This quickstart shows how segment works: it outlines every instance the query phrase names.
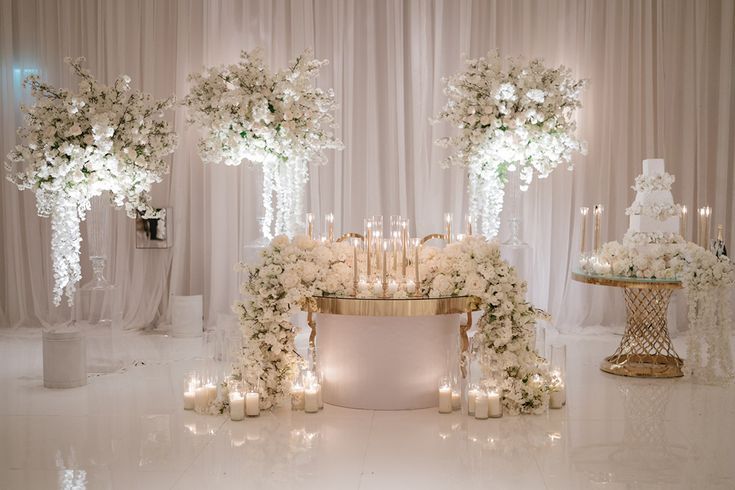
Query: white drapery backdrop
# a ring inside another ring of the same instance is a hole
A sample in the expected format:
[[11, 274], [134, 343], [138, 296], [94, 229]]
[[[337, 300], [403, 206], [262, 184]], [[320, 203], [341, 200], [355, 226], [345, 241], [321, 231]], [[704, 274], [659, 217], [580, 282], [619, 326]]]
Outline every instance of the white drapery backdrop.
[[[317, 57], [330, 59], [317, 83], [334, 88], [340, 106], [336, 117], [346, 150], [330, 155], [329, 165], [312, 169], [306, 203], [316, 215], [334, 211], [337, 231], [361, 231], [363, 216], [400, 214], [412, 217], [412, 231], [420, 235], [440, 230], [443, 211], [451, 211], [459, 222], [467, 206], [465, 174], [459, 169], [443, 170], [437, 165], [444, 153], [432, 143], [451, 129], [429, 124], [444, 103], [441, 78], [462, 69], [462, 56], [477, 57], [496, 47], [503, 55], [542, 56], [548, 63], [568, 65], [577, 76], [591, 79], [578, 120], [581, 136], [589, 142], [589, 155], [575, 158], [575, 172], [559, 169], [548, 179], [534, 182], [522, 199], [523, 237], [530, 245], [529, 290], [533, 303], [552, 312], [560, 329], [621, 321], [622, 300], [616, 291], [572, 283], [568, 276], [577, 259], [579, 240], [578, 207], [604, 204], [603, 240], [621, 238], [628, 226], [624, 211], [633, 198], [632, 184], [644, 158], [663, 157], [677, 180], [673, 188], [676, 200], [690, 208], [688, 230], [695, 230], [695, 208], [707, 204], [713, 207], [713, 224], [724, 223], [728, 242], [733, 244], [735, 205], [735, 73], [735, 4], [732, 0], [582, 1], [260, 1], [144, 0], [53, 1], [0, 0], [0, 154], [5, 155], [15, 143], [15, 129], [22, 123], [18, 105], [29, 100], [19, 81], [32, 72], [65, 87], [75, 83], [61, 60], [66, 56], [85, 56], [96, 76], [105, 82], [124, 72], [132, 77], [133, 85], [160, 97], [175, 93], [180, 99], [187, 93], [187, 75], [208, 65], [235, 62], [240, 50], [263, 46], [267, 59], [278, 69], [306, 47], [313, 47]], [[186, 124], [185, 109], [177, 109], [174, 122], [182, 143], [172, 159], [172, 175], [154, 190], [155, 205], [173, 207], [174, 245], [170, 250], [135, 250], [133, 224], [119, 211], [115, 213], [108, 271], [119, 288], [126, 327], [141, 327], [159, 322], [165, 316], [171, 294], [204, 294], [206, 315], [210, 323], [238, 298], [238, 277], [233, 268], [246, 244], [258, 238], [260, 170], [247, 167], [204, 166], [195, 151], [197, 132]], [[66, 307], [51, 307], [50, 222], [36, 216], [34, 195], [0, 184], [0, 325], [37, 325], [68, 319]], [[84, 283], [91, 273], [83, 244]]]

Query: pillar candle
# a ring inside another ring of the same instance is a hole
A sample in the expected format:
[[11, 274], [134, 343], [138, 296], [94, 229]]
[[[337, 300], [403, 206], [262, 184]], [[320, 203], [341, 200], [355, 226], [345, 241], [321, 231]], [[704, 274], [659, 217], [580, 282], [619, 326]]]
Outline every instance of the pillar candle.
[[244, 419], [245, 415], [245, 400], [240, 392], [233, 392], [229, 394], [230, 406], [230, 416], [231, 420], [235, 421], [239, 421]]
[[416, 284], [412, 279], [408, 279], [406, 282], [406, 292], [409, 294], [414, 294], [416, 290]]
[[459, 410], [461, 406], [461, 396], [459, 391], [452, 390], [451, 396], [452, 410]]
[[248, 392], [245, 396], [245, 411], [246, 415], [251, 417], [258, 416], [260, 412], [259, 403], [259, 392]]
[[476, 419], [487, 419], [489, 415], [489, 411], [488, 396], [484, 391], [479, 391], [476, 397], [474, 413]]
[[439, 413], [452, 413], [452, 389], [448, 386], [443, 386], [439, 388]]
[[563, 401], [562, 394], [561, 390], [557, 390], [550, 393], [549, 406], [552, 409], [561, 409], [563, 405]]
[[581, 229], [580, 248], [580, 252], [584, 254], [586, 247], [586, 237], [587, 219], [589, 208], [587, 207], [580, 207], [581, 223]]
[[291, 389], [291, 404], [292, 410], [304, 410], [305, 400], [305, 396], [304, 387], [300, 385], [293, 385]]
[[475, 413], [476, 399], [479, 393], [479, 391], [477, 388], [473, 388], [468, 391], [468, 414], [470, 415], [474, 415]]
[[503, 413], [500, 395], [496, 391], [492, 391], [487, 394], [488, 406], [488, 416], [495, 418], [502, 417]]
[[207, 403], [208, 405], [216, 399], [217, 395], [217, 386], [213, 383], [209, 382], [205, 387], [207, 391], [207, 399], [208, 399]]
[[184, 409], [187, 410], [193, 410], [195, 407], [195, 391], [189, 390], [184, 393]]
[[201, 386], [196, 389], [195, 394], [195, 410], [198, 412], [204, 412], [207, 410], [208, 402], [208, 393], [206, 387]]
[[307, 413], [315, 413], [319, 411], [317, 385], [311, 385], [304, 390], [304, 411]]

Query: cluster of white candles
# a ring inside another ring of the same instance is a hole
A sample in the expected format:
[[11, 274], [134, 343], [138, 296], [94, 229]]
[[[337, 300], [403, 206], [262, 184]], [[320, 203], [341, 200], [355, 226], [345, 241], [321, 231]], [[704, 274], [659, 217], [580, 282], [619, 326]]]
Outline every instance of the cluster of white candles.
[[292, 384], [290, 393], [291, 397], [291, 409], [297, 411], [303, 410], [307, 413], [316, 413], [324, 407], [322, 393], [322, 382], [321, 377], [311, 370], [307, 370], [297, 377]]
[[236, 421], [244, 420], [245, 416], [252, 417], [257, 417], [260, 413], [260, 395], [257, 387], [250, 387], [242, 383], [233, 383], [229, 392], [230, 414], [231, 420]]
[[[211, 404], [218, 397], [218, 384], [216, 378], [191, 375], [185, 380], [184, 405], [184, 410], [193, 410], [199, 413], [207, 413]], [[260, 396], [257, 387], [248, 390], [243, 383], [228, 382], [229, 390], [230, 415], [232, 420], [237, 421], [242, 420], [246, 415], [251, 417], [258, 416], [260, 412]]]
[[184, 410], [194, 410], [200, 413], [207, 412], [209, 405], [216, 399], [218, 391], [216, 379], [209, 377], [190, 375], [185, 382], [184, 401]]

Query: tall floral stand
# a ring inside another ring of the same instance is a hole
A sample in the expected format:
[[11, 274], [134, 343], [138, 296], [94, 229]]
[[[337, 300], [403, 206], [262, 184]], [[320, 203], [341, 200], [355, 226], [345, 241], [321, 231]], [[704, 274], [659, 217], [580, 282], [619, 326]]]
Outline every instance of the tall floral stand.
[[682, 287], [679, 281], [652, 279], [641, 279], [599, 275], [574, 272], [571, 278], [584, 283], [623, 288], [626, 306], [626, 329], [622, 340], [615, 353], [602, 361], [600, 368], [607, 373], [625, 376], [662, 378], [681, 377], [683, 361], [675, 351], [667, 328], [667, 314], [670, 298], [673, 291]]
[[112, 242], [111, 235], [112, 207], [107, 193], [91, 198], [91, 207], [86, 216], [86, 239], [93, 277], [80, 287], [75, 296], [75, 319], [84, 329], [88, 347], [88, 369], [92, 372], [112, 372], [120, 368], [122, 363], [120, 357], [115, 351], [115, 325], [120, 322], [122, 314], [117, 293], [119, 289], [108, 279], [109, 273], [106, 269], [108, 261], [108, 248]]

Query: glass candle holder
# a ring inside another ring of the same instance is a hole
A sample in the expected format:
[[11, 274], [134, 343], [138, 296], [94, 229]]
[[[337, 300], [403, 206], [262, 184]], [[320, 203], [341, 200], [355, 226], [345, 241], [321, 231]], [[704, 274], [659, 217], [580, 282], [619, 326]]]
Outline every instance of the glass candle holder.
[[444, 376], [439, 379], [438, 386], [439, 408], [439, 413], [452, 413], [452, 387], [449, 376]]

